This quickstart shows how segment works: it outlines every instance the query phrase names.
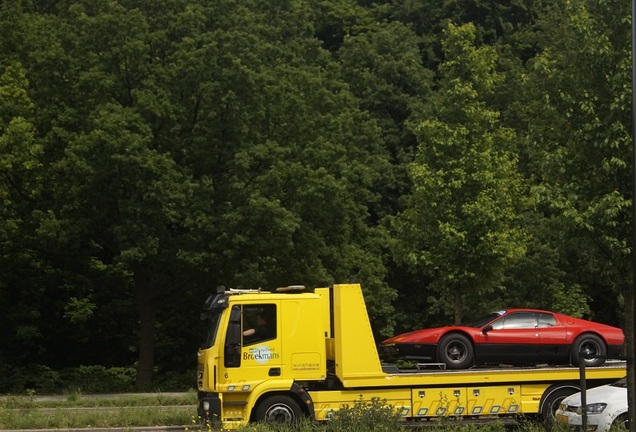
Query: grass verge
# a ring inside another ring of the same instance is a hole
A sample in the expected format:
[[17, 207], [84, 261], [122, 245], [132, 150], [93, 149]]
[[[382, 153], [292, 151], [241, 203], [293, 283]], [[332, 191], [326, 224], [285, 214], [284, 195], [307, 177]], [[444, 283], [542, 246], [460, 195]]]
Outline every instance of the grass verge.
[[78, 428], [94, 428], [185, 425], [196, 424], [196, 393], [192, 392], [178, 395], [155, 394], [149, 395], [85, 396], [74, 393], [63, 396], [52, 397], [10, 396], [0, 398], [0, 430], [21, 429]]
[[[187, 430], [212, 432], [211, 428], [203, 428], [196, 417], [196, 392], [177, 395], [168, 394], [105, 396], [83, 396], [77, 393], [54, 397], [35, 397], [31, 396], [19, 397], [0, 397], [0, 430], [20, 429], [122, 428], [131, 428], [149, 426], [185, 426]], [[375, 399], [371, 401], [361, 401], [338, 411], [331, 421], [319, 424], [305, 419], [293, 428], [286, 425], [255, 423], [240, 428], [239, 432], [287, 432], [291, 430], [298, 432], [494, 432], [546, 432], [542, 425], [530, 422], [511, 428], [497, 422], [480, 425], [471, 424], [445, 419], [438, 421], [424, 422], [421, 426], [411, 423], [409, 428], [394, 410], [389, 407], [382, 401]], [[565, 428], [557, 428], [551, 432], [566, 432]]]
[[106, 411], [99, 410], [83, 411], [73, 411], [57, 409], [51, 411], [33, 410], [6, 410], [0, 411], [0, 429], [6, 430], [15, 429], [42, 429], [91, 428], [131, 427], [142, 426], [158, 426], [187, 425], [193, 422], [193, 409], [185, 407], [172, 408], [168, 410], [163, 409], [159, 410], [155, 407], [135, 407], [131, 409], [120, 408]]

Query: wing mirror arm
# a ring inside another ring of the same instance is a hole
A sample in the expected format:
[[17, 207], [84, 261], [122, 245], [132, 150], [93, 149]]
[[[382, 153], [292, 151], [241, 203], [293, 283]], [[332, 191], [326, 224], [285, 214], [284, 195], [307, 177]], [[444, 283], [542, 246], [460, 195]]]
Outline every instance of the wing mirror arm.
[[488, 325], [482, 328], [482, 332], [483, 334], [487, 334], [489, 331], [493, 330], [493, 326], [492, 325]]

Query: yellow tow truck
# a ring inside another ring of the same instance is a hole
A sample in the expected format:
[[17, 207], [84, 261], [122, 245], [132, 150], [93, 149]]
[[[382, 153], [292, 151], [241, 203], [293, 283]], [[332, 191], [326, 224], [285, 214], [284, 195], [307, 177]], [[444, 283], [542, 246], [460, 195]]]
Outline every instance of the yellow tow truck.
[[[273, 291], [220, 289], [206, 300], [202, 317], [208, 323], [208, 337], [199, 350], [197, 367], [198, 413], [201, 419], [225, 428], [234, 428], [252, 421], [294, 422], [304, 416], [319, 421], [328, 420], [340, 409], [363, 401], [380, 400], [394, 407], [405, 420], [426, 421], [444, 417], [472, 419], [515, 418], [521, 415], [551, 418], [562, 399], [580, 389], [580, 369], [569, 366], [475, 368], [464, 370], [418, 367], [404, 369], [381, 363], [360, 284], [338, 284], [308, 292], [301, 286], [278, 288]], [[608, 362], [602, 367], [586, 368], [585, 375], [588, 387], [615, 381], [627, 375], [625, 362]], [[268, 330], [257, 329], [258, 324], [269, 326]]]

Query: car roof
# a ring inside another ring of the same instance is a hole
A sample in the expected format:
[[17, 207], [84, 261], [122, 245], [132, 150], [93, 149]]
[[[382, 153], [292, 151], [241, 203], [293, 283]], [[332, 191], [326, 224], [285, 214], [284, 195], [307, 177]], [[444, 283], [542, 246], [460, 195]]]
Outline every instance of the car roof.
[[507, 313], [518, 312], [528, 312], [539, 313], [556, 314], [560, 315], [559, 313], [551, 311], [539, 309], [529, 308], [507, 308], [507, 309], [499, 311], [493, 313], [503, 314], [504, 313], [509, 314]]

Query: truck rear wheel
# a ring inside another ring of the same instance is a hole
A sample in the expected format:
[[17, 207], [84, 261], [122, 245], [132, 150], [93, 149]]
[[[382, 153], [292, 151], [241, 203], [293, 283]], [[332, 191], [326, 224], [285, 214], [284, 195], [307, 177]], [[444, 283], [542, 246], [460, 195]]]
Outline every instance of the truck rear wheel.
[[297, 423], [303, 415], [300, 407], [294, 399], [285, 395], [275, 395], [268, 397], [259, 403], [255, 411], [255, 416], [257, 421], [262, 421], [275, 423], [288, 424]]
[[570, 386], [566, 386], [562, 387], [558, 386], [554, 386], [545, 391], [541, 402], [540, 409], [541, 418], [543, 421], [545, 427], [548, 431], [552, 429], [556, 423], [555, 418], [555, 414], [561, 402], [567, 397], [580, 390], [578, 387]]

